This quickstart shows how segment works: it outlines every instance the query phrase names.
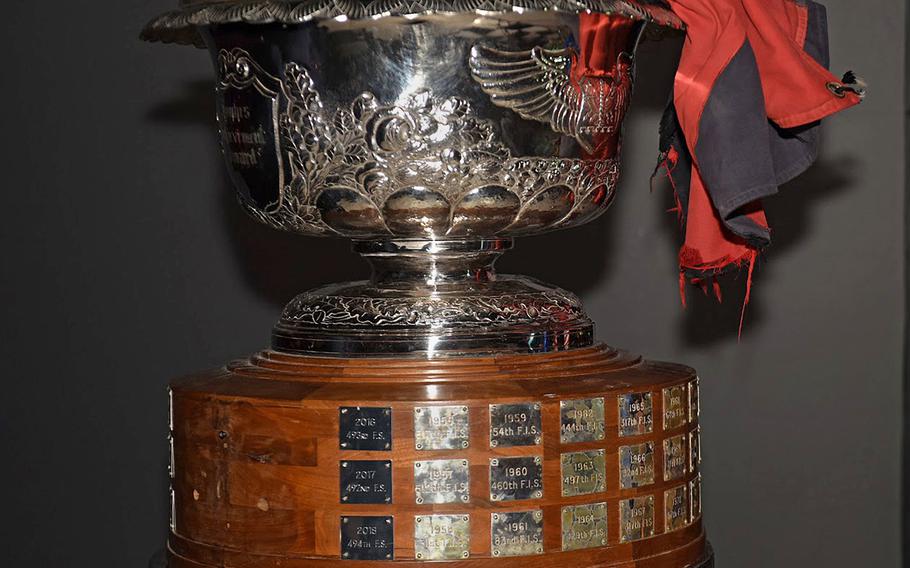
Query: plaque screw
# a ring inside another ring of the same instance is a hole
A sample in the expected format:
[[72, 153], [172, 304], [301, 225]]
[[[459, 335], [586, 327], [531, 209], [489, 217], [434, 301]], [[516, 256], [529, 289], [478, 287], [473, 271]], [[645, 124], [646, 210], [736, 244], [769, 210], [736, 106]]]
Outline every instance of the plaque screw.
[[470, 500], [469, 496], [466, 495], [461, 497], [461, 500], [466, 503], [470, 501]]
[[462, 463], [462, 465], [466, 467], [468, 466], [468, 462], [467, 460], [463, 460]]
[[492, 448], [496, 448], [498, 445], [498, 441], [494, 440], [491, 440], [490, 444]]
[[422, 504], [424, 503], [424, 499], [421, 497], [417, 497], [416, 499], [416, 503], [418, 504]]
[[417, 553], [416, 554], [416, 558], [419, 560], [423, 559], [423, 554], [419, 552]]
[[469, 410], [467, 406], [465, 406], [461, 409], [463, 413], [467, 413]]
[[342, 464], [341, 464], [343, 468], [347, 468], [349, 464], [347, 463], [349, 462], [342, 462]]
[[417, 517], [416, 520], [417, 523], [422, 523], [423, 519], [423, 517]]
[[493, 556], [499, 557], [498, 556], [500, 555], [500, 551], [496, 550], [497, 551], [493, 551]]
[[222, 430], [223, 431], [219, 431], [218, 434], [219, 439], [223, 440], [227, 438], [228, 437], [228, 433], [227, 432]]
[[492, 518], [494, 521], [498, 521], [499, 520], [499, 516], [498, 514], [494, 514], [493, 513]]
[[468, 448], [469, 446], [469, 442], [467, 441], [463, 441], [462, 444], [462, 448]]
[[536, 551], [537, 551], [538, 554], [542, 554], [543, 553], [543, 549], [542, 547], [538, 547]]
[[492, 459], [491, 461], [491, 465], [494, 466], [498, 466], [499, 464], [499, 460], [497, 459]]
[[346, 414], [348, 413], [348, 409], [347, 408], [343, 408], [340, 410], [341, 414]]
[[466, 551], [462, 553], [462, 558], [468, 558], [469, 556], [469, 552]]
[[344, 524], [348, 524], [349, 520], [347, 517], [343, 517], [342, 519], [342, 523]]
[[423, 444], [419, 443], [416, 444], [416, 449], [418, 450], [422, 450], [423, 448]]

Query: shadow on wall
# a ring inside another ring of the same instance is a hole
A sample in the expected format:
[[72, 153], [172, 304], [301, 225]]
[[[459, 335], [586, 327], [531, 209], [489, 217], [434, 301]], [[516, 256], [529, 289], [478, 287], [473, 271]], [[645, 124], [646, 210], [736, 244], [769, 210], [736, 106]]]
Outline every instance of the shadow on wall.
[[[759, 323], [763, 317], [762, 288], [773, 276], [773, 272], [762, 270], [767, 261], [782, 255], [812, 231], [813, 219], [811, 211], [819, 201], [833, 198], [855, 183], [860, 174], [859, 167], [854, 158], [828, 159], [823, 157], [804, 174], [781, 187], [780, 193], [764, 202], [767, 215], [772, 228], [772, 244], [764, 256], [760, 258], [754, 272], [752, 293], [745, 315], [745, 330]], [[697, 287], [687, 286], [686, 293], [688, 307], [680, 321], [680, 333], [686, 346], [697, 347], [710, 345], [737, 336], [749, 270], [745, 268], [731, 272], [718, 278], [724, 299], [719, 304], [712, 293], [702, 293]], [[667, 223], [668, 242], [678, 245], [682, 237], [674, 223]]]

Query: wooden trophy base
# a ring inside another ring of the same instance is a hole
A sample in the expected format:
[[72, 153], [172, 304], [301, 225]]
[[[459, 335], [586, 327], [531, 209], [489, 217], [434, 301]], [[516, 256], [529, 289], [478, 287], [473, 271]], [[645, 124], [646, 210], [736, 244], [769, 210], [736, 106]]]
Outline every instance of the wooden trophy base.
[[453, 568], [681, 568], [714, 566], [701, 523], [697, 378], [692, 370], [679, 365], [649, 362], [603, 346], [549, 354], [455, 358], [438, 360], [306, 357], [267, 352], [216, 371], [174, 381], [171, 405], [173, 513], [168, 555], [170, 568], [286, 568], [422, 566], [429, 561], [448, 561]]

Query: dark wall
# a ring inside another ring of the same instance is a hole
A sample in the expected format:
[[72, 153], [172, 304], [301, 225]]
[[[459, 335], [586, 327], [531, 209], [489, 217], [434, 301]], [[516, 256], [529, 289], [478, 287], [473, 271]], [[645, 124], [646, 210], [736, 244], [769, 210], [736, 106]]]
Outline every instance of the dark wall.
[[[262, 347], [281, 306], [297, 291], [321, 283], [363, 276], [364, 267], [341, 241], [293, 238], [256, 226], [235, 207], [216, 150], [208, 57], [192, 49], [145, 45], [135, 39], [144, 20], [172, 6], [170, 0], [106, 2], [12, 2], [4, 3], [0, 43], [3, 49], [3, 199], [0, 228], [3, 388], [0, 409], [0, 495], [3, 505], [0, 562], [4, 566], [142, 567], [163, 542], [166, 529], [166, 383], [171, 377], [216, 365]], [[727, 283], [728, 299], [721, 307], [693, 295], [687, 312], [679, 307], [674, 255], [677, 238], [666, 192], [648, 193], [648, 179], [656, 152], [656, 121], [672, 80], [673, 45], [645, 45], [635, 109], [628, 123], [624, 179], [617, 205], [602, 220], [575, 231], [522, 241], [502, 265], [580, 291], [598, 322], [601, 338], [619, 346], [697, 366], [703, 379], [706, 518], [722, 564], [739, 568], [899, 566], [904, 146], [903, 133], [904, 5], [893, 0], [830, 0], [835, 66], [856, 69], [872, 83], [874, 92], [865, 105], [831, 121], [821, 163], [768, 205], [777, 243], [758, 273], [742, 341], [736, 339], [742, 280]]]

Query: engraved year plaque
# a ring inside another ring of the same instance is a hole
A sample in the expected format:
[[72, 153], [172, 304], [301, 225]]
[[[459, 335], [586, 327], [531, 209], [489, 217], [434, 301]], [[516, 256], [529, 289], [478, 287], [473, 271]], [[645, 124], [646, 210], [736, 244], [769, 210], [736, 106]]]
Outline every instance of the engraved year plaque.
[[690, 458], [689, 467], [689, 471], [694, 472], [701, 463], [701, 453], [700, 449], [701, 447], [700, 441], [701, 443], [700, 427], [690, 432], [689, 437], [689, 454]]
[[607, 533], [606, 503], [588, 505], [568, 506], [562, 508], [562, 551], [569, 551], [600, 547], [606, 545], [608, 540]]
[[490, 460], [490, 500], [496, 502], [543, 498], [542, 457], [509, 457], [507, 458], [495, 458]]
[[561, 423], [561, 443], [572, 443], [598, 441], [605, 439], [605, 421], [604, 398], [594, 398], [578, 400], [561, 401], [560, 405]]
[[686, 440], [687, 436], [683, 434], [663, 440], [664, 466], [664, 480], [667, 481], [678, 479], [686, 475], [687, 470], [688, 458], [686, 451]]
[[415, 533], [414, 537], [415, 555], [417, 560], [453, 560], [470, 558], [470, 519], [468, 515], [428, 515], [415, 517]]
[[689, 395], [689, 418], [690, 422], [696, 421], [700, 415], [700, 401], [699, 397], [700, 391], [699, 387], [700, 383], [700, 379], [696, 377], [697, 378], [690, 382], [688, 387]]
[[629, 489], [649, 485], [655, 483], [654, 450], [652, 441], [641, 444], [621, 447], [619, 453], [620, 475], [620, 489]]
[[702, 515], [701, 496], [701, 475], [699, 475], [689, 483], [690, 494], [690, 513], [691, 517], [690, 522], [694, 522]]
[[500, 512], [491, 514], [491, 528], [492, 556], [499, 557], [529, 556], [543, 554], [544, 550], [543, 543], [543, 512], [538, 510], [523, 512]]
[[561, 456], [562, 489], [562, 496], [567, 497], [605, 492], [606, 468], [604, 450], [566, 453]]
[[341, 407], [339, 411], [340, 439], [340, 449], [347, 450], [386, 451], [391, 450], [392, 439], [391, 428], [391, 408]]
[[394, 560], [394, 522], [392, 517], [352, 516], [343, 516], [341, 520], [341, 555], [344, 560]]
[[688, 509], [688, 494], [686, 485], [684, 485], [665, 491], [664, 497], [665, 509], [665, 532], [669, 532], [681, 529], [690, 524], [690, 519]]
[[619, 436], [624, 437], [648, 434], [653, 431], [652, 396], [650, 392], [646, 393], [639, 393], [625, 394], [618, 397], [619, 425]]
[[384, 504], [392, 502], [392, 474], [391, 461], [358, 461], [348, 460], [340, 462], [340, 488], [341, 502], [345, 504]]
[[654, 496], [647, 496], [620, 501], [620, 533], [622, 542], [629, 542], [653, 536], [654, 532]]
[[541, 443], [542, 428], [541, 421], [541, 405], [537, 403], [525, 403], [521, 404], [500, 404], [490, 405], [490, 447], [502, 447], [535, 446]]
[[415, 498], [417, 504], [466, 503], [470, 501], [470, 476], [469, 461], [462, 459], [446, 460], [420, 461], [414, 463], [415, 485]]
[[414, 409], [415, 441], [415, 449], [420, 450], [444, 450], [463, 449], [469, 447], [469, 409], [465, 406], [441, 406], [439, 407], [419, 407]]
[[663, 426], [664, 430], [670, 430], [682, 427], [688, 423], [690, 409], [689, 411], [688, 391], [686, 385], [682, 385], [663, 389], [662, 402], [663, 400]]

